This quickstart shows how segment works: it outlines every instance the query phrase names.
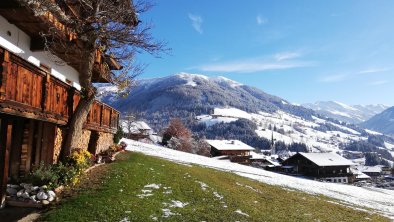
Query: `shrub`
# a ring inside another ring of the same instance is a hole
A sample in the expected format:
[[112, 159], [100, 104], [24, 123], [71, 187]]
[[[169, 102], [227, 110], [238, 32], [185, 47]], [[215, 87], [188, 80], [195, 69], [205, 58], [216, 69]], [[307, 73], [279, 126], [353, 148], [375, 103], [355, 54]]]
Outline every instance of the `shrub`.
[[120, 140], [123, 136], [124, 133], [122, 128], [120, 127], [118, 127], [118, 129], [116, 133], [113, 138], [114, 143], [117, 144], [118, 144]]
[[32, 171], [28, 174], [24, 180], [26, 182], [41, 186], [46, 184], [51, 190], [62, 185], [75, 184], [77, 180], [78, 170], [74, 166], [70, 165], [66, 165], [61, 162], [57, 164], [49, 165], [45, 165], [42, 161], [38, 166], [34, 167]]
[[74, 149], [71, 153], [71, 154], [68, 158], [68, 163], [73, 166], [77, 169], [81, 171], [93, 164], [94, 160], [94, 156], [86, 150], [85, 149], [81, 149], [77, 148], [79, 149]]
[[50, 187], [57, 187], [59, 184], [59, 176], [53, 169], [53, 165], [46, 166], [42, 161], [38, 166], [35, 166], [31, 172], [26, 176], [25, 181], [26, 182], [32, 183], [32, 184], [41, 186], [43, 185], [47, 185]]

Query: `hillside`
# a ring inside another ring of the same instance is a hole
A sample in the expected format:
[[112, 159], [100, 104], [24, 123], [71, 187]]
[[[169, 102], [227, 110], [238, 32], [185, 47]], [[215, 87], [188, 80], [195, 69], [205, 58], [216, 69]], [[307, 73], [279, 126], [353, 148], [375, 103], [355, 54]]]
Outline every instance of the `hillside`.
[[158, 157], [175, 162], [183, 164], [193, 164], [218, 170], [227, 172], [231, 172], [244, 177], [267, 184], [278, 186], [288, 190], [296, 190], [316, 195], [322, 195], [339, 200], [344, 204], [351, 205], [356, 208], [364, 207], [378, 211], [390, 217], [394, 217], [394, 208], [392, 208], [394, 201], [394, 191], [375, 188], [366, 188], [340, 184], [319, 182], [275, 173], [252, 167], [196, 155], [147, 144], [125, 139], [123, 139], [128, 145], [127, 149], [131, 151], [142, 153], [146, 155]]
[[345, 122], [354, 124], [358, 124], [365, 121], [369, 119], [373, 116], [380, 113], [389, 107], [380, 104], [376, 105], [348, 105], [340, 102], [334, 101], [317, 101], [319, 102], [302, 104], [303, 107], [309, 108], [315, 111], [323, 116], [325, 116]]
[[394, 135], [394, 107], [392, 107], [388, 109], [379, 114], [376, 115], [362, 124], [363, 127], [373, 130], [383, 133], [391, 135]]
[[201, 75], [181, 73], [181, 74], [160, 78], [141, 80], [126, 99], [115, 98], [109, 87], [103, 86], [99, 87], [101, 99], [109, 103], [122, 112], [132, 112], [140, 114], [157, 132], [167, 126], [169, 120], [174, 117], [181, 118], [186, 125], [198, 136], [213, 139], [217, 138], [238, 139], [258, 149], [269, 149], [272, 135], [282, 150], [294, 143], [302, 143], [307, 145], [309, 151], [319, 152], [336, 151], [341, 151], [354, 142], [367, 141], [372, 136], [381, 138], [385, 143], [374, 144], [372, 148], [368, 147], [368, 151], [384, 152], [385, 158], [390, 161], [394, 160], [390, 152], [393, 146], [394, 140], [372, 131], [367, 131], [357, 126], [344, 123], [324, 117], [310, 109], [294, 105], [283, 99], [266, 93], [256, 88], [244, 85], [223, 77], [209, 77]]
[[100, 97], [103, 101], [107, 102], [122, 112], [138, 112], [143, 114], [154, 128], [159, 129], [166, 125], [169, 119], [173, 117], [187, 118], [210, 113], [213, 108], [227, 106], [237, 108], [249, 112], [257, 112], [262, 111], [271, 113], [276, 111], [281, 110], [310, 119], [313, 111], [299, 106], [295, 106], [280, 98], [266, 93], [256, 88], [244, 85], [224, 77], [209, 77], [202, 75], [183, 73], [161, 78], [140, 80], [132, 90], [127, 98], [123, 99], [116, 99], [108, 87], [99, 87]]
[[[319, 195], [313, 195], [298, 191], [289, 187], [271, 185], [223, 171], [186, 163], [179, 164], [158, 158], [133, 152], [121, 154], [117, 162], [100, 167], [106, 167], [105, 173], [100, 180], [95, 182], [101, 186], [92, 186], [87, 182], [85, 189], [79, 191], [79, 195], [64, 201], [60, 207], [46, 213], [41, 220], [46, 221], [185, 221], [371, 221], [388, 221], [390, 220], [379, 215], [390, 216], [389, 210], [382, 206], [389, 203], [378, 203], [379, 211], [372, 209], [366, 210], [361, 206], [343, 202], [332, 198]], [[131, 150], [144, 149], [163, 154], [175, 151], [163, 148], [144, 148], [144, 144], [138, 148], [130, 145]], [[179, 152], [174, 152], [185, 161], [190, 160], [195, 155]], [[374, 191], [366, 191], [366, 196], [361, 200], [365, 200], [372, 194], [376, 194], [378, 198], [384, 195]], [[388, 198], [392, 194], [384, 193]], [[202, 157], [196, 156], [196, 161]], [[209, 162], [213, 159], [205, 158]], [[337, 185], [338, 188], [346, 185]]]

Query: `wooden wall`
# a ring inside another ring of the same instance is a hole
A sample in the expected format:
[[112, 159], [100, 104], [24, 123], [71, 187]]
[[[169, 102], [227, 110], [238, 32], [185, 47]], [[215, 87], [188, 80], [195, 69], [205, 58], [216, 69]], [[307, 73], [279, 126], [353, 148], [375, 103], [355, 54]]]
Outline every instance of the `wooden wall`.
[[[78, 105], [80, 98], [80, 93], [76, 89], [54, 77], [45, 71], [39, 68], [2, 48], [0, 48], [0, 62], [3, 66], [0, 70], [0, 112], [54, 123], [61, 125], [66, 125]], [[115, 133], [117, 129], [118, 125], [119, 112], [107, 105], [96, 100], [91, 109], [84, 127], [92, 130]]]

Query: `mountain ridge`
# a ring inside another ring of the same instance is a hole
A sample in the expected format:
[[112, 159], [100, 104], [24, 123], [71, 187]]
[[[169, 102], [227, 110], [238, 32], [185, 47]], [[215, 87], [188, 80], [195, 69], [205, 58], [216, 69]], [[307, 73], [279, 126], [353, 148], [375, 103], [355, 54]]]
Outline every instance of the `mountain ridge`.
[[360, 105], [349, 105], [336, 101], [318, 101], [314, 103], [306, 103], [301, 105], [305, 107], [309, 108], [324, 116], [353, 124], [359, 124], [384, 111], [388, 106], [382, 104]]
[[374, 116], [361, 124], [363, 127], [383, 133], [391, 135], [394, 135], [394, 106], [387, 109], [381, 113]]
[[[348, 151], [380, 152], [385, 155], [387, 160], [394, 160], [389, 152], [394, 145], [394, 140], [372, 131], [367, 131], [355, 125], [341, 122], [321, 115], [311, 109], [291, 104], [286, 100], [253, 87], [248, 86], [223, 77], [210, 77], [194, 74], [180, 73], [180, 74], [159, 78], [144, 80], [140, 80], [138, 85], [132, 89], [128, 97], [123, 100], [115, 97], [108, 86], [98, 87], [99, 93], [102, 100], [110, 104], [124, 114], [132, 113], [146, 120], [150, 126], [158, 132], [164, 129], [172, 118], [180, 118], [187, 127], [192, 130], [195, 136], [211, 139], [238, 139], [258, 149], [269, 149], [272, 137], [274, 135], [276, 150], [284, 150], [293, 148], [297, 151], [297, 144], [305, 144], [310, 152], [336, 152], [343, 153], [352, 144]], [[375, 145], [368, 142], [371, 136], [371, 141], [377, 141]], [[366, 142], [361, 145], [360, 141]]]

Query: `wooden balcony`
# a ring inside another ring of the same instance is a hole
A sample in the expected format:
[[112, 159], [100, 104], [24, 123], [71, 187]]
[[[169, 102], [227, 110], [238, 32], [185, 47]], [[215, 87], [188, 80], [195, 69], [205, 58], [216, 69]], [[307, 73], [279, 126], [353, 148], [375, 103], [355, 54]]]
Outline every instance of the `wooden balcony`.
[[[35, 15], [32, 9], [21, 6], [14, 0], [9, 0], [5, 1], [0, 1], [0, 15], [6, 18], [10, 23], [15, 25], [20, 29], [30, 36], [31, 40], [30, 47], [31, 51], [41, 51], [45, 50], [45, 44], [43, 39], [40, 34], [42, 32], [46, 32], [50, 29], [55, 28], [60, 35], [61, 41], [69, 41], [71, 46], [66, 49], [63, 47], [58, 47], [54, 46], [54, 54], [73, 67], [80, 72], [80, 64], [83, 60], [80, 55], [80, 51], [77, 47], [78, 43], [78, 37], [74, 31], [62, 23], [56, 16], [49, 12], [46, 12], [39, 16]], [[111, 82], [111, 70], [118, 70], [122, 68], [116, 61], [108, 55], [103, 55], [101, 51], [97, 51], [93, 74], [93, 82], [99, 82], [104, 83]], [[65, 1], [59, 1], [61, 9], [67, 14], [75, 17], [75, 13]]]
[[[45, 71], [39, 68], [6, 50], [0, 47], [0, 64], [3, 64], [0, 68], [0, 112], [13, 115], [50, 122], [62, 125], [67, 125], [69, 119], [72, 115], [80, 99], [80, 93], [76, 89], [54, 77]], [[98, 101], [95, 101], [85, 124], [85, 128], [98, 131], [112, 132], [116, 132], [118, 126], [119, 112], [107, 105]]]

